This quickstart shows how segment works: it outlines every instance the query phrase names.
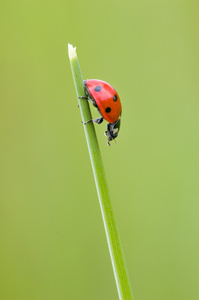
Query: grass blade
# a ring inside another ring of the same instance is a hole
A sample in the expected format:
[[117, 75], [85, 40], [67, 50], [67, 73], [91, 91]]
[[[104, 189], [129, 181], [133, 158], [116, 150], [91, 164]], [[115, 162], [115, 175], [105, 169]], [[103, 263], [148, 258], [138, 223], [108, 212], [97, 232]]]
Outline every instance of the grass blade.
[[[90, 157], [95, 180], [98, 195], [103, 219], [107, 240], [112, 263], [115, 278], [118, 292], [120, 300], [133, 300], [130, 284], [128, 277], [127, 271], [119, 237], [118, 231], [113, 213], [108, 187], [98, 143], [93, 123], [91, 122], [83, 126], [85, 133]], [[86, 96], [81, 71], [76, 52], [76, 48], [69, 44], [68, 47], [68, 51], [76, 92], [78, 97], [82, 96]], [[83, 123], [91, 119], [92, 119], [88, 101], [78, 99], [81, 114]]]

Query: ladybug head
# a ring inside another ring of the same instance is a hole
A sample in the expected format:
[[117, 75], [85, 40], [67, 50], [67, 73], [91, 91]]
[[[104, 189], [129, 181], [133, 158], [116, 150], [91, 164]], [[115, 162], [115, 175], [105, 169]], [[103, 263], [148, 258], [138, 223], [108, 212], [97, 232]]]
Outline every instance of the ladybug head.
[[110, 146], [110, 143], [109, 142], [115, 139], [118, 135], [118, 134], [120, 127], [120, 117], [116, 122], [112, 123], [108, 123], [107, 126], [107, 131], [105, 131], [105, 135], [108, 137], [108, 141], [107, 142], [108, 146]]

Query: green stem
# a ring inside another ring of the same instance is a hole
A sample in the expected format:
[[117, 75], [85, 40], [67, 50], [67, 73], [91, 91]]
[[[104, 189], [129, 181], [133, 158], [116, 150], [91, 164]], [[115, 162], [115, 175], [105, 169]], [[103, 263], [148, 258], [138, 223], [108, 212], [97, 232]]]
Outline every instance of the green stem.
[[[89, 152], [93, 171], [98, 195], [103, 219], [107, 240], [110, 254], [119, 297], [119, 299], [124, 300], [132, 300], [133, 298], [124, 258], [122, 251], [121, 245], [112, 207], [106, 179], [103, 165], [99, 147], [93, 123], [91, 122], [84, 126], [85, 133]], [[82, 76], [76, 52], [76, 48], [69, 44], [68, 49], [69, 56], [76, 92], [78, 97], [83, 96], [85, 97], [85, 90]], [[92, 119], [88, 101], [78, 99], [80, 109], [83, 123], [91, 119]]]

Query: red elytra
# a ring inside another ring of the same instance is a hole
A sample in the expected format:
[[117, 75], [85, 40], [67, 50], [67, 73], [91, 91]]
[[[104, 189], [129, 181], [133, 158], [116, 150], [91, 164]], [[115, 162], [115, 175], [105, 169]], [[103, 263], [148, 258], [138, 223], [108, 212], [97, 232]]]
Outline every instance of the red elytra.
[[111, 85], [104, 81], [100, 80], [93, 79], [89, 79], [84, 82], [89, 98], [95, 102], [103, 118], [109, 122], [110, 123], [115, 123], [120, 117], [122, 108], [121, 106], [121, 102], [119, 96], [116, 91]]

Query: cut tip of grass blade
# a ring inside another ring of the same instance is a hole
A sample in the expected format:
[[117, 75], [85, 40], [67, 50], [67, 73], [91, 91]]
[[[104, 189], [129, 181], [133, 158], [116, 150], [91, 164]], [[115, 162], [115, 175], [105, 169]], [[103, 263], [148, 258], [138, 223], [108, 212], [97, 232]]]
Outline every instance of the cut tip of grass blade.
[[76, 51], [76, 47], [74, 47], [70, 44], [68, 42], [68, 54], [70, 59], [73, 59], [77, 56]]

